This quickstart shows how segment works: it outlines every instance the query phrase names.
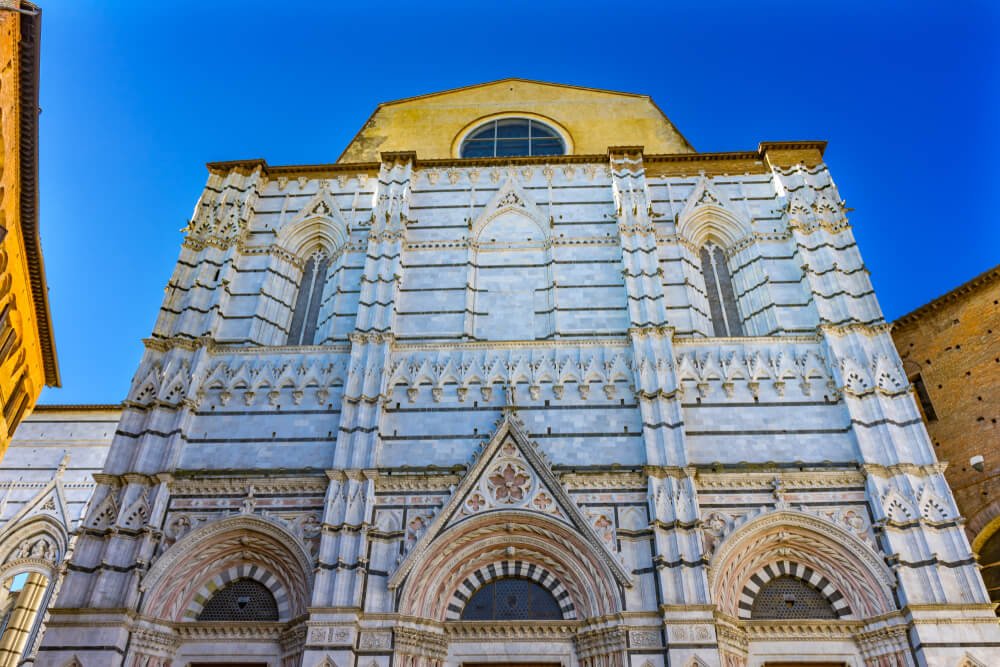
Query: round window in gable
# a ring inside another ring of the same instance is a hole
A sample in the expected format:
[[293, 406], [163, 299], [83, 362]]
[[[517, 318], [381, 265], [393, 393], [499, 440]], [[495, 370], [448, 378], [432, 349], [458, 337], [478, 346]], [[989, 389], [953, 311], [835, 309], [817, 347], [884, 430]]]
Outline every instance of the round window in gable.
[[478, 158], [528, 156], [547, 156], [562, 155], [566, 153], [565, 144], [560, 134], [551, 127], [534, 119], [520, 118], [502, 118], [489, 121], [469, 133], [462, 143], [460, 153], [461, 158]]

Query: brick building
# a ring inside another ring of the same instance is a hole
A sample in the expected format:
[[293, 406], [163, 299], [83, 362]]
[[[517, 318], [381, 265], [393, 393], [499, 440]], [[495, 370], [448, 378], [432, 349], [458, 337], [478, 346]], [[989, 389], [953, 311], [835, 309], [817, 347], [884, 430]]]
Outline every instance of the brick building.
[[50, 315], [38, 223], [38, 98], [41, 13], [36, 6], [24, 0], [0, 3], [0, 458], [21, 420], [31, 412], [44, 385], [58, 386], [60, 381]]
[[[893, 337], [902, 359], [904, 369], [921, 405], [924, 419], [938, 458], [949, 463], [945, 475], [951, 487], [961, 515], [966, 518], [965, 531], [979, 560], [993, 602], [1000, 602], [1000, 423], [1000, 269], [999, 265], [897, 320], [893, 326]], [[983, 457], [982, 470], [969, 463], [976, 455]]]

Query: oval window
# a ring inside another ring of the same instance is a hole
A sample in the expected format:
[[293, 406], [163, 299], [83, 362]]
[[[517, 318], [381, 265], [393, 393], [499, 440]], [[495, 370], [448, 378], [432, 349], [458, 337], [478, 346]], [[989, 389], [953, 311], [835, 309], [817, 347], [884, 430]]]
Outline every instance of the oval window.
[[490, 121], [473, 130], [463, 141], [460, 152], [461, 158], [476, 158], [526, 156], [548, 156], [565, 154], [565, 145], [559, 133], [549, 126], [536, 120], [524, 118], [503, 118]]

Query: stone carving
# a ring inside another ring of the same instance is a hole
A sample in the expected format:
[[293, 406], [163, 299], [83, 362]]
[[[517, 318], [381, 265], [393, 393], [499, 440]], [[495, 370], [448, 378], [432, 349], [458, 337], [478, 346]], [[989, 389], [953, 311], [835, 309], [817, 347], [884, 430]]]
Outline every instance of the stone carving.
[[279, 403], [282, 391], [287, 391], [290, 398], [301, 403], [305, 390], [312, 390], [316, 403], [323, 404], [328, 400], [331, 386], [344, 386], [348, 373], [346, 357], [341, 359], [327, 355], [297, 354], [266, 358], [234, 356], [221, 359], [210, 365], [208, 370], [200, 380], [199, 388], [202, 393], [217, 392], [221, 404], [225, 405], [233, 393], [242, 392], [245, 401], [254, 402], [255, 392], [279, 392], [269, 398], [269, 404], [273, 406]]
[[921, 486], [917, 494], [920, 511], [921, 516], [927, 521], [936, 522], [946, 521], [951, 518], [952, 514], [947, 508], [948, 504], [937, 494], [933, 490], [929, 482]]
[[564, 396], [563, 388], [566, 383], [576, 383], [581, 397], [588, 396], [589, 384], [603, 383], [606, 396], [615, 396], [615, 382], [629, 382], [634, 378], [627, 349], [612, 346], [593, 348], [556, 347], [548, 346], [526, 351], [518, 348], [498, 346], [493, 350], [443, 350], [435, 354], [418, 351], [400, 354], [390, 359], [388, 387], [403, 386], [411, 400], [417, 401], [420, 386], [429, 385], [437, 402], [453, 385], [456, 398], [463, 402], [471, 385], [478, 384], [483, 400], [492, 400], [494, 384], [512, 388], [519, 384], [528, 384], [528, 396], [539, 401], [542, 384], [550, 384], [557, 401]]
[[882, 503], [885, 516], [888, 521], [898, 523], [909, 523], [917, 518], [917, 513], [907, 499], [894, 488], [889, 487], [882, 497]]
[[653, 648], [661, 646], [660, 631], [644, 631], [631, 631], [629, 634], [629, 642], [632, 648]]
[[[810, 395], [813, 381], [824, 381], [829, 379], [824, 358], [818, 346], [814, 344], [786, 345], [773, 345], [748, 344], [720, 346], [685, 346], [680, 348], [675, 363], [678, 385], [688, 381], [694, 383], [700, 397], [706, 398], [712, 386], [720, 386], [728, 399], [734, 396], [737, 383], [743, 383], [754, 397], [758, 397], [761, 381], [769, 381], [776, 394], [780, 396], [785, 395], [788, 382], [796, 382], [804, 395]], [[643, 368], [642, 372], [652, 372], [652, 369]]]
[[392, 636], [392, 632], [362, 632], [359, 641], [359, 648], [365, 650], [370, 650], [387, 649], [391, 648]]
[[192, 379], [190, 367], [186, 359], [170, 359], [163, 367], [159, 361], [153, 363], [141, 376], [137, 373], [138, 380], [132, 386], [125, 403], [141, 406], [145, 406], [155, 401], [171, 405], [178, 405], [187, 398]]
[[187, 233], [185, 244], [196, 249], [209, 245], [226, 248], [233, 244], [246, 228], [248, 221], [253, 215], [257, 200], [266, 180], [261, 168], [257, 166], [249, 176], [242, 175], [237, 172], [230, 172], [222, 182], [215, 184], [215, 188], [206, 188], [191, 220], [183, 231]]
[[536, 474], [512, 441], [508, 440], [501, 445], [496, 457], [488, 467], [476, 489], [470, 492], [462, 506], [460, 515], [465, 516], [492, 509], [508, 507], [529, 508], [564, 519], [565, 515], [560, 509], [550, 493], [540, 483]]
[[487, 476], [488, 487], [492, 493], [492, 497], [497, 503], [512, 504], [523, 500], [530, 491], [533, 481], [531, 475], [522, 467], [509, 462], [502, 462], [493, 469], [492, 473]]
[[113, 491], [109, 490], [107, 494], [94, 510], [88, 522], [89, 527], [98, 530], [103, 530], [111, 527], [115, 521], [118, 515], [118, 510]]
[[[579, 533], [596, 555], [604, 561], [619, 582], [630, 585], [630, 577], [614, 548], [613, 525], [606, 516], [603, 537], [592, 520], [584, 515], [552, 471], [550, 465], [535, 443], [528, 441], [521, 422], [509, 411], [498, 423], [497, 433], [474, 456], [473, 462], [462, 481], [431, 524], [424, 520], [418, 525], [409, 527], [405, 549], [407, 554], [389, 580], [389, 589], [398, 588], [409, 572], [427, 555], [427, 550], [442, 531], [453, 527], [471, 516], [497, 510], [525, 510], [532, 514], [539, 513], [571, 527]], [[507, 489], [502, 496], [495, 490], [499, 488]], [[516, 524], [508, 522], [511, 531]], [[484, 530], [491, 530], [497, 526], [489, 526]]]
[[724, 537], [730, 529], [731, 525], [729, 517], [718, 511], [714, 511], [705, 516], [702, 527], [703, 531], [705, 555], [707, 558], [711, 558]]
[[604, 542], [613, 548], [615, 540], [614, 522], [605, 514], [601, 513], [591, 513], [592, 524], [595, 530]]
[[17, 548], [11, 551], [6, 562], [17, 560], [29, 559], [45, 561], [52, 563], [56, 562], [58, 556], [58, 552], [55, 541], [48, 536], [44, 535], [40, 536], [36, 536], [21, 541]]

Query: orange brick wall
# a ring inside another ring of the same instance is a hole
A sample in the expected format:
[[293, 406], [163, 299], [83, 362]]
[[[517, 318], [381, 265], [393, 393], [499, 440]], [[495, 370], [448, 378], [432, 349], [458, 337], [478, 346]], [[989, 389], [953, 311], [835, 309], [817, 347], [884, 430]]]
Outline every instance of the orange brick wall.
[[[937, 417], [936, 421], [927, 421], [927, 427], [939, 459], [950, 463], [945, 474], [952, 488], [960, 510], [969, 522], [966, 527], [971, 541], [994, 518], [1000, 516], [1000, 371], [1000, 267], [976, 280], [971, 289], [964, 286], [926, 307], [900, 319], [893, 328], [893, 336], [909, 376], [919, 370]], [[978, 453], [985, 458], [985, 471], [979, 473], [969, 465], [969, 459]]]
[[[38, 335], [38, 324], [32, 298], [28, 261], [21, 229], [20, 206], [20, 91], [19, 70], [20, 14], [13, 12], [0, 12], [0, 226], [6, 231], [0, 231], [0, 312], [0, 458], [5, 451], [19, 421], [30, 413], [45, 382], [42, 350]], [[7, 350], [4, 346], [12, 330], [14, 335], [12, 347]], [[4, 312], [8, 313], [7, 320], [1, 319]]]

